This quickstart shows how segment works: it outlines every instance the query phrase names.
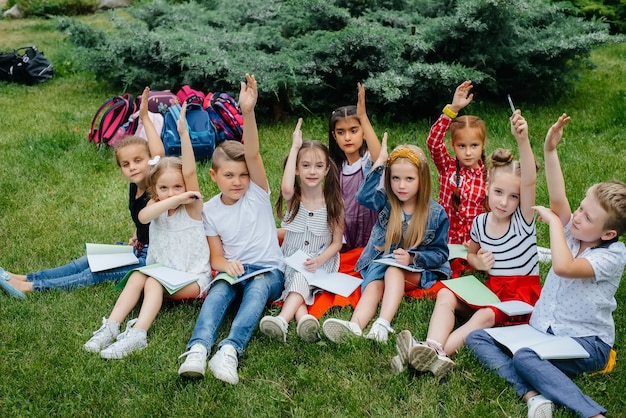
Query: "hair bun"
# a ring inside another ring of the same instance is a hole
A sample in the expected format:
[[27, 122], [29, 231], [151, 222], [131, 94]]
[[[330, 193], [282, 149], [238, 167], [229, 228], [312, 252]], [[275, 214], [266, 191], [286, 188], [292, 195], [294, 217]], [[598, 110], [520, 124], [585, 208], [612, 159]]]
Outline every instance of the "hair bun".
[[508, 149], [498, 148], [492, 152], [490, 158], [492, 166], [495, 167], [507, 165], [513, 161], [513, 156], [512, 152]]

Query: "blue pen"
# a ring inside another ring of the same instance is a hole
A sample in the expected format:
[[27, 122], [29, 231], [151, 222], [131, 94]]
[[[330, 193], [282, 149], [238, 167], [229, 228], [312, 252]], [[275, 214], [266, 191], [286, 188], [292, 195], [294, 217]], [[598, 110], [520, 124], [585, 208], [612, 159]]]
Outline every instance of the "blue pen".
[[312, 256], [312, 258], [319, 256], [323, 251], [325, 247], [325, 244], [322, 244], [319, 248], [315, 254], [315, 255]]

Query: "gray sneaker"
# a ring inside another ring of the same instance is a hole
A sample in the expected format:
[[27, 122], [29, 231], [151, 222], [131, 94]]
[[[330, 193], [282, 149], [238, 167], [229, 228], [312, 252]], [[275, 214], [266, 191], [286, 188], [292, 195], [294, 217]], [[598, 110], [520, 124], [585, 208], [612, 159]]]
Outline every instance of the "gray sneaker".
[[204, 377], [206, 367], [207, 349], [201, 344], [196, 343], [186, 352], [182, 354], [179, 358], [186, 357], [185, 362], [179, 367], [178, 374], [183, 377], [194, 378], [199, 378]]
[[398, 335], [396, 339], [396, 348], [398, 355], [394, 356], [391, 361], [391, 367], [394, 374], [398, 374], [402, 372], [406, 367], [409, 361], [409, 354], [411, 349], [417, 342], [409, 330], [402, 330]]
[[332, 318], [329, 318], [323, 324], [323, 330], [325, 335], [333, 342], [338, 343], [345, 342], [347, 338], [356, 336], [358, 337], [362, 336], [362, 331], [357, 324], [349, 321]]
[[104, 316], [102, 319], [102, 324], [101, 328], [94, 332], [93, 335], [83, 346], [86, 351], [98, 353], [103, 349], [107, 347], [115, 341], [120, 332], [119, 330], [120, 324], [116, 322], [110, 322]]
[[117, 341], [100, 352], [101, 357], [107, 359], [121, 359], [127, 356], [133, 352], [141, 350], [147, 346], [147, 333], [145, 330], [132, 328], [138, 319], [134, 319], [128, 322], [126, 330], [117, 336]]
[[226, 344], [219, 349], [209, 361], [208, 365], [216, 378], [223, 381], [234, 385], [238, 383], [239, 379], [237, 370], [238, 364], [238, 354], [236, 350], [233, 346]]
[[419, 342], [411, 347], [409, 354], [409, 361], [412, 367], [421, 372], [430, 372], [439, 379], [444, 377], [454, 368], [455, 364], [446, 354], [428, 343]]
[[259, 326], [261, 332], [269, 337], [281, 340], [282, 342], [286, 342], [286, 338], [288, 326], [281, 318], [268, 315], [263, 317], [260, 321]]
[[298, 322], [296, 331], [298, 336], [304, 341], [309, 342], [315, 342], [321, 339], [319, 334], [320, 326], [318, 320], [312, 315], [306, 313]]

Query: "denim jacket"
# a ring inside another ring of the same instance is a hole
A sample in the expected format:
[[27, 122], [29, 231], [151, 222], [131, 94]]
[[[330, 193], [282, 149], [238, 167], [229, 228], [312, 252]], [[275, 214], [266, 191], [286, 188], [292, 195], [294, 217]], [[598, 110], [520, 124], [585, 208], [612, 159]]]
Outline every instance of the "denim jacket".
[[[449, 221], [442, 206], [431, 199], [429, 211], [428, 222], [424, 239], [419, 245], [414, 253], [413, 266], [424, 269], [421, 281], [422, 288], [430, 288], [437, 279], [448, 279], [451, 275], [451, 269], [448, 259], [449, 251], [447, 243], [449, 226]], [[390, 206], [385, 190], [378, 187], [383, 171], [383, 165], [370, 171], [356, 194], [360, 204], [379, 213], [378, 219], [373, 229], [368, 242], [357, 262], [355, 270], [360, 271], [369, 266], [373, 260], [380, 258], [384, 253], [374, 248], [384, 246], [387, 225], [389, 220]], [[399, 247], [394, 243], [389, 250], [392, 251]], [[431, 271], [432, 274], [423, 274]]]

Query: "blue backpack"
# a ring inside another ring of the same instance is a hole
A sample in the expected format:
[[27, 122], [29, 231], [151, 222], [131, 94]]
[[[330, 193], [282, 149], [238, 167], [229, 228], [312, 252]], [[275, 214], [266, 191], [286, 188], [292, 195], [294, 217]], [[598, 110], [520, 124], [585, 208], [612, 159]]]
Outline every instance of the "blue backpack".
[[[187, 126], [196, 160], [210, 160], [215, 149], [216, 143], [216, 132], [207, 112], [196, 102], [188, 101], [186, 117]], [[163, 128], [161, 134], [161, 138], [163, 142], [166, 156], [181, 156], [181, 143], [177, 128], [177, 122], [180, 116], [181, 106], [177, 104], [170, 107], [165, 115]]]

